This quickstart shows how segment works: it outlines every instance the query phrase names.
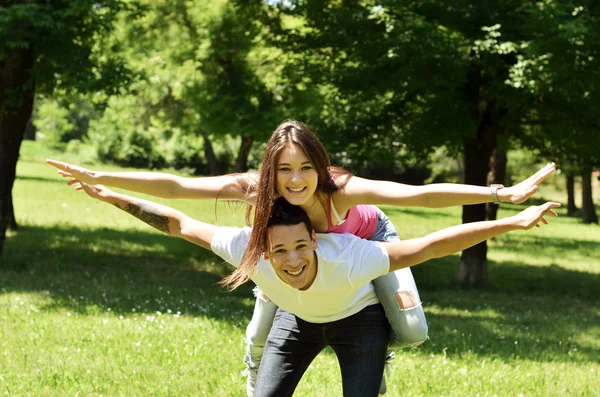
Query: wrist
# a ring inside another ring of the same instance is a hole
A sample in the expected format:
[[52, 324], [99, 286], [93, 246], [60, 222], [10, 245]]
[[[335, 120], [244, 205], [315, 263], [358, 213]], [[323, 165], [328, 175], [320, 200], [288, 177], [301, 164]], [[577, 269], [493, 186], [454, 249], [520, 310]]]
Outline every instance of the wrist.
[[501, 184], [492, 184], [490, 187], [490, 199], [492, 203], [496, 204], [500, 204], [499, 194], [500, 190], [504, 188], [505, 187]]

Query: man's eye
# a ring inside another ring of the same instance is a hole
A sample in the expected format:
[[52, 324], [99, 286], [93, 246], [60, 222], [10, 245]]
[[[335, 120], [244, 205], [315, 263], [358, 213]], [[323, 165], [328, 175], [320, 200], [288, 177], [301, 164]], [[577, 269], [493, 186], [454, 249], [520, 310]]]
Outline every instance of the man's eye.
[[306, 244], [300, 244], [302, 245], [298, 245], [297, 248], [297, 249], [301, 250], [306, 248], [309, 246]]
[[286, 252], [284, 251], [286, 250], [280, 249], [275, 251], [275, 255], [280, 255]]

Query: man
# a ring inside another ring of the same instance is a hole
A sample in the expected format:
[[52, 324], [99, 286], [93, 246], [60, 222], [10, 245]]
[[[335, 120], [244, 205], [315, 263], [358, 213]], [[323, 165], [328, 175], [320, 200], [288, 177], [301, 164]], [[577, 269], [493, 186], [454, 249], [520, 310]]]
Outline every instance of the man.
[[[279, 307], [266, 347], [257, 380], [255, 396], [291, 396], [308, 365], [325, 346], [330, 345], [337, 355], [341, 370], [344, 396], [376, 396], [379, 388], [390, 330], [387, 321], [369, 281], [383, 274], [457, 252], [497, 235], [517, 229], [529, 229], [542, 223], [546, 224], [545, 214], [557, 215], [553, 209], [560, 205], [552, 203], [531, 207], [514, 216], [497, 221], [477, 222], [448, 228], [421, 238], [385, 243], [362, 240], [352, 235], [326, 234], [316, 235], [304, 210], [281, 199], [274, 202], [274, 209], [267, 228], [267, 245], [264, 249], [264, 259], [260, 260], [250, 277]], [[181, 238], [213, 251], [235, 267], [240, 262], [251, 233], [251, 228], [220, 227], [195, 220], [178, 211], [162, 205], [113, 192], [99, 185], [92, 186], [81, 183], [81, 188], [90, 196], [114, 205], [163, 232]]]

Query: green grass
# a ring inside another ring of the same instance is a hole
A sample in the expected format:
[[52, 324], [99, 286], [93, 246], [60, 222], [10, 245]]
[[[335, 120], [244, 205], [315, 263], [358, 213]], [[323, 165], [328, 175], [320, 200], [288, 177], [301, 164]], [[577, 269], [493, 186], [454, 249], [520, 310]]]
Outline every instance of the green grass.
[[[0, 396], [244, 396], [244, 379], [240, 375], [244, 350], [243, 334], [252, 312], [250, 285], [229, 294], [215, 284], [230, 269], [210, 252], [161, 234], [124, 213], [70, 189], [52, 168], [41, 162], [48, 154], [38, 143], [26, 142], [14, 189], [15, 207], [21, 230], [8, 236], [0, 277]], [[569, 218], [562, 216], [543, 229], [510, 233], [490, 241], [487, 287], [482, 290], [462, 290], [453, 282], [458, 260], [456, 255], [413, 268], [425, 307], [431, 339], [417, 349], [399, 351], [389, 382], [389, 396], [597, 396], [600, 389], [600, 227], [580, 224], [578, 219]], [[460, 209], [430, 210], [385, 207], [403, 239], [413, 237], [460, 222]], [[315, 360], [299, 385], [296, 396], [339, 396], [342, 392], [336, 357], [328, 349]], [[174, 201], [168, 203], [195, 217], [215, 223], [215, 205], [211, 202]], [[242, 224], [243, 212], [221, 204], [216, 209], [219, 225]], [[503, 206], [499, 216], [507, 216], [522, 207]], [[541, 190], [540, 197], [551, 197], [554, 192]]]

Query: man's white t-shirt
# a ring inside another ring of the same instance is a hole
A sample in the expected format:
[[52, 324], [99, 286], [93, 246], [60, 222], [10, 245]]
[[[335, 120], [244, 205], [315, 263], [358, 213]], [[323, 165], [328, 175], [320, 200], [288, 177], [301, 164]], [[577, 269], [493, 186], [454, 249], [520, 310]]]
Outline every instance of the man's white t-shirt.
[[[357, 313], [366, 307], [379, 302], [370, 281], [389, 272], [389, 256], [383, 246], [379, 243], [362, 239], [350, 234], [317, 234], [317, 248], [318, 266], [316, 278], [310, 287], [303, 291], [294, 289], [279, 278], [269, 261], [261, 258], [254, 273], [251, 278], [271, 300], [281, 308], [309, 322], [318, 323], [330, 322], [342, 319]], [[244, 228], [222, 227], [213, 235], [211, 247], [214, 252], [236, 268], [240, 263], [250, 237], [251, 231], [249, 227]]]

